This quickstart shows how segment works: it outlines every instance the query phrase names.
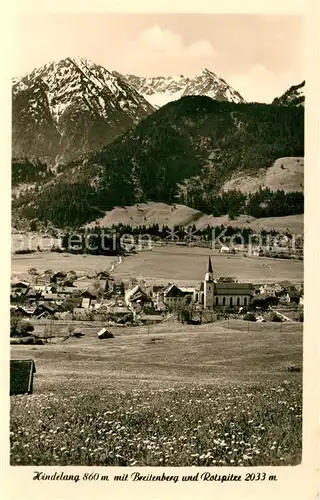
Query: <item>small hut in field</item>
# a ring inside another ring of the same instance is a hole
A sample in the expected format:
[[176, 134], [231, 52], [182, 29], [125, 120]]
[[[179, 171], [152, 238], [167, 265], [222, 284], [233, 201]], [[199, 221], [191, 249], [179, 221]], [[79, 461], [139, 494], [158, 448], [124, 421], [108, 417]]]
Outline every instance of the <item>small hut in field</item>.
[[105, 339], [114, 338], [114, 335], [104, 327], [97, 333], [99, 339]]

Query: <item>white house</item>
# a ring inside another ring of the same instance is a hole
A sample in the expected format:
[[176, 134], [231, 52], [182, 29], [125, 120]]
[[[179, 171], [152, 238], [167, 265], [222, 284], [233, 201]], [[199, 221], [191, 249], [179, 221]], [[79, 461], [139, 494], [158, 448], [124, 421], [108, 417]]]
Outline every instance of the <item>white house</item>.
[[283, 289], [280, 285], [276, 283], [277, 284], [266, 284], [262, 285], [259, 287], [259, 291], [260, 295], [276, 297]]
[[230, 248], [226, 246], [222, 246], [220, 249], [220, 253], [230, 253]]

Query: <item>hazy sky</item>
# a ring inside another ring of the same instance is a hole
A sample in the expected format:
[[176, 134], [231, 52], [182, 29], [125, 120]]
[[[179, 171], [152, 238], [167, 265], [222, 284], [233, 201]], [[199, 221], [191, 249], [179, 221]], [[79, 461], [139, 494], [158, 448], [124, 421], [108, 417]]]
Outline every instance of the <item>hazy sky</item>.
[[280, 95], [291, 85], [299, 83], [305, 78], [304, 69], [303, 17], [297, 16], [193, 14], [84, 14], [78, 13], [48, 14], [35, 14], [21, 15], [14, 20], [13, 76], [19, 76], [32, 69], [52, 60], [58, 60], [70, 56], [83, 56], [112, 70], [146, 76], [169, 75], [181, 74], [193, 76], [206, 67], [223, 78], [249, 101], [269, 102], [276, 96]]

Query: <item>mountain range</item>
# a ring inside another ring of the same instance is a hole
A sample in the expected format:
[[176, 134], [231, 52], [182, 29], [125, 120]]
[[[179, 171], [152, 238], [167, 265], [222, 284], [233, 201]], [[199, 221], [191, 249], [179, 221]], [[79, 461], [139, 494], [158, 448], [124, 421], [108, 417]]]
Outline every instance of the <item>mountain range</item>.
[[[183, 76], [146, 78], [110, 71], [85, 59], [68, 58], [55, 63], [49, 63], [13, 81], [12, 165], [13, 211], [18, 218], [38, 219], [62, 227], [74, 227], [100, 217], [114, 206], [152, 201], [170, 203], [179, 202], [210, 214], [214, 209], [214, 198], [230, 186], [246, 191], [248, 186], [275, 185], [271, 178], [281, 179], [281, 186], [287, 186], [286, 177], [290, 176], [290, 189], [301, 191], [303, 162], [291, 161], [291, 157], [302, 158], [304, 153], [304, 139], [303, 84], [292, 87], [270, 105], [244, 102], [240, 94], [207, 68], [193, 78]], [[283, 160], [267, 176], [264, 172], [279, 158]]]
[[111, 142], [160, 106], [186, 95], [206, 95], [220, 101], [244, 102], [241, 95], [211, 71], [205, 69], [193, 78], [185, 77], [152, 77], [148, 78], [122, 74], [116, 71], [110, 71], [84, 58], [67, 58], [58, 62], [52, 62], [36, 69], [22, 77], [13, 79], [12, 124], [12, 156], [17, 159], [26, 157], [30, 160], [44, 162], [53, 167], [81, 157], [85, 153], [96, 150]]
[[[182, 75], [171, 77], [142, 77], [111, 71], [84, 58], [68, 58], [56, 62], [52, 62], [35, 69], [21, 78], [14, 78], [12, 89], [12, 156], [16, 159], [27, 158], [32, 161], [49, 164], [51, 168], [80, 158], [86, 153], [95, 151], [111, 142], [158, 108], [170, 102], [189, 95], [204, 95], [219, 101], [245, 103], [243, 97], [224, 80], [213, 72], [206, 68], [192, 78]], [[274, 100], [272, 104], [287, 105], [300, 105], [304, 100], [303, 91], [304, 83], [291, 87], [284, 95]]]
[[207, 96], [219, 101], [226, 101], [238, 103], [245, 102], [242, 96], [235, 90], [224, 80], [211, 71], [206, 68], [192, 78], [186, 77], [182, 75], [165, 77], [161, 76], [155, 77], [140, 77], [133, 75], [124, 75], [129, 83], [155, 107], [158, 108], [172, 101], [188, 95], [202, 95]]

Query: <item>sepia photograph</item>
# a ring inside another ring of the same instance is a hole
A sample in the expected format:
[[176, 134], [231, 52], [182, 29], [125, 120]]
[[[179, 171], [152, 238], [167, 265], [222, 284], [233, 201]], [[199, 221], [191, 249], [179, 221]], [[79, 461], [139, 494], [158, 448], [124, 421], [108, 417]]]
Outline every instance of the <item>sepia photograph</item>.
[[[297, 466], [302, 462], [302, 399], [304, 307], [304, 203], [305, 27], [302, 15], [239, 14], [31, 13], [21, 11], [13, 20], [14, 47], [12, 57], [11, 272], [10, 301], [10, 466], [33, 466], [42, 481], [51, 477], [41, 466], [161, 467], [158, 473], [134, 470], [133, 481], [178, 481], [165, 467], [207, 467], [205, 481], [219, 481], [219, 467]], [[258, 479], [275, 482], [278, 478], [263, 468]], [[62, 479], [77, 480], [65, 467]], [[200, 472], [183, 478], [190, 482]], [[126, 479], [121, 474], [113, 479], [120, 482]]]

